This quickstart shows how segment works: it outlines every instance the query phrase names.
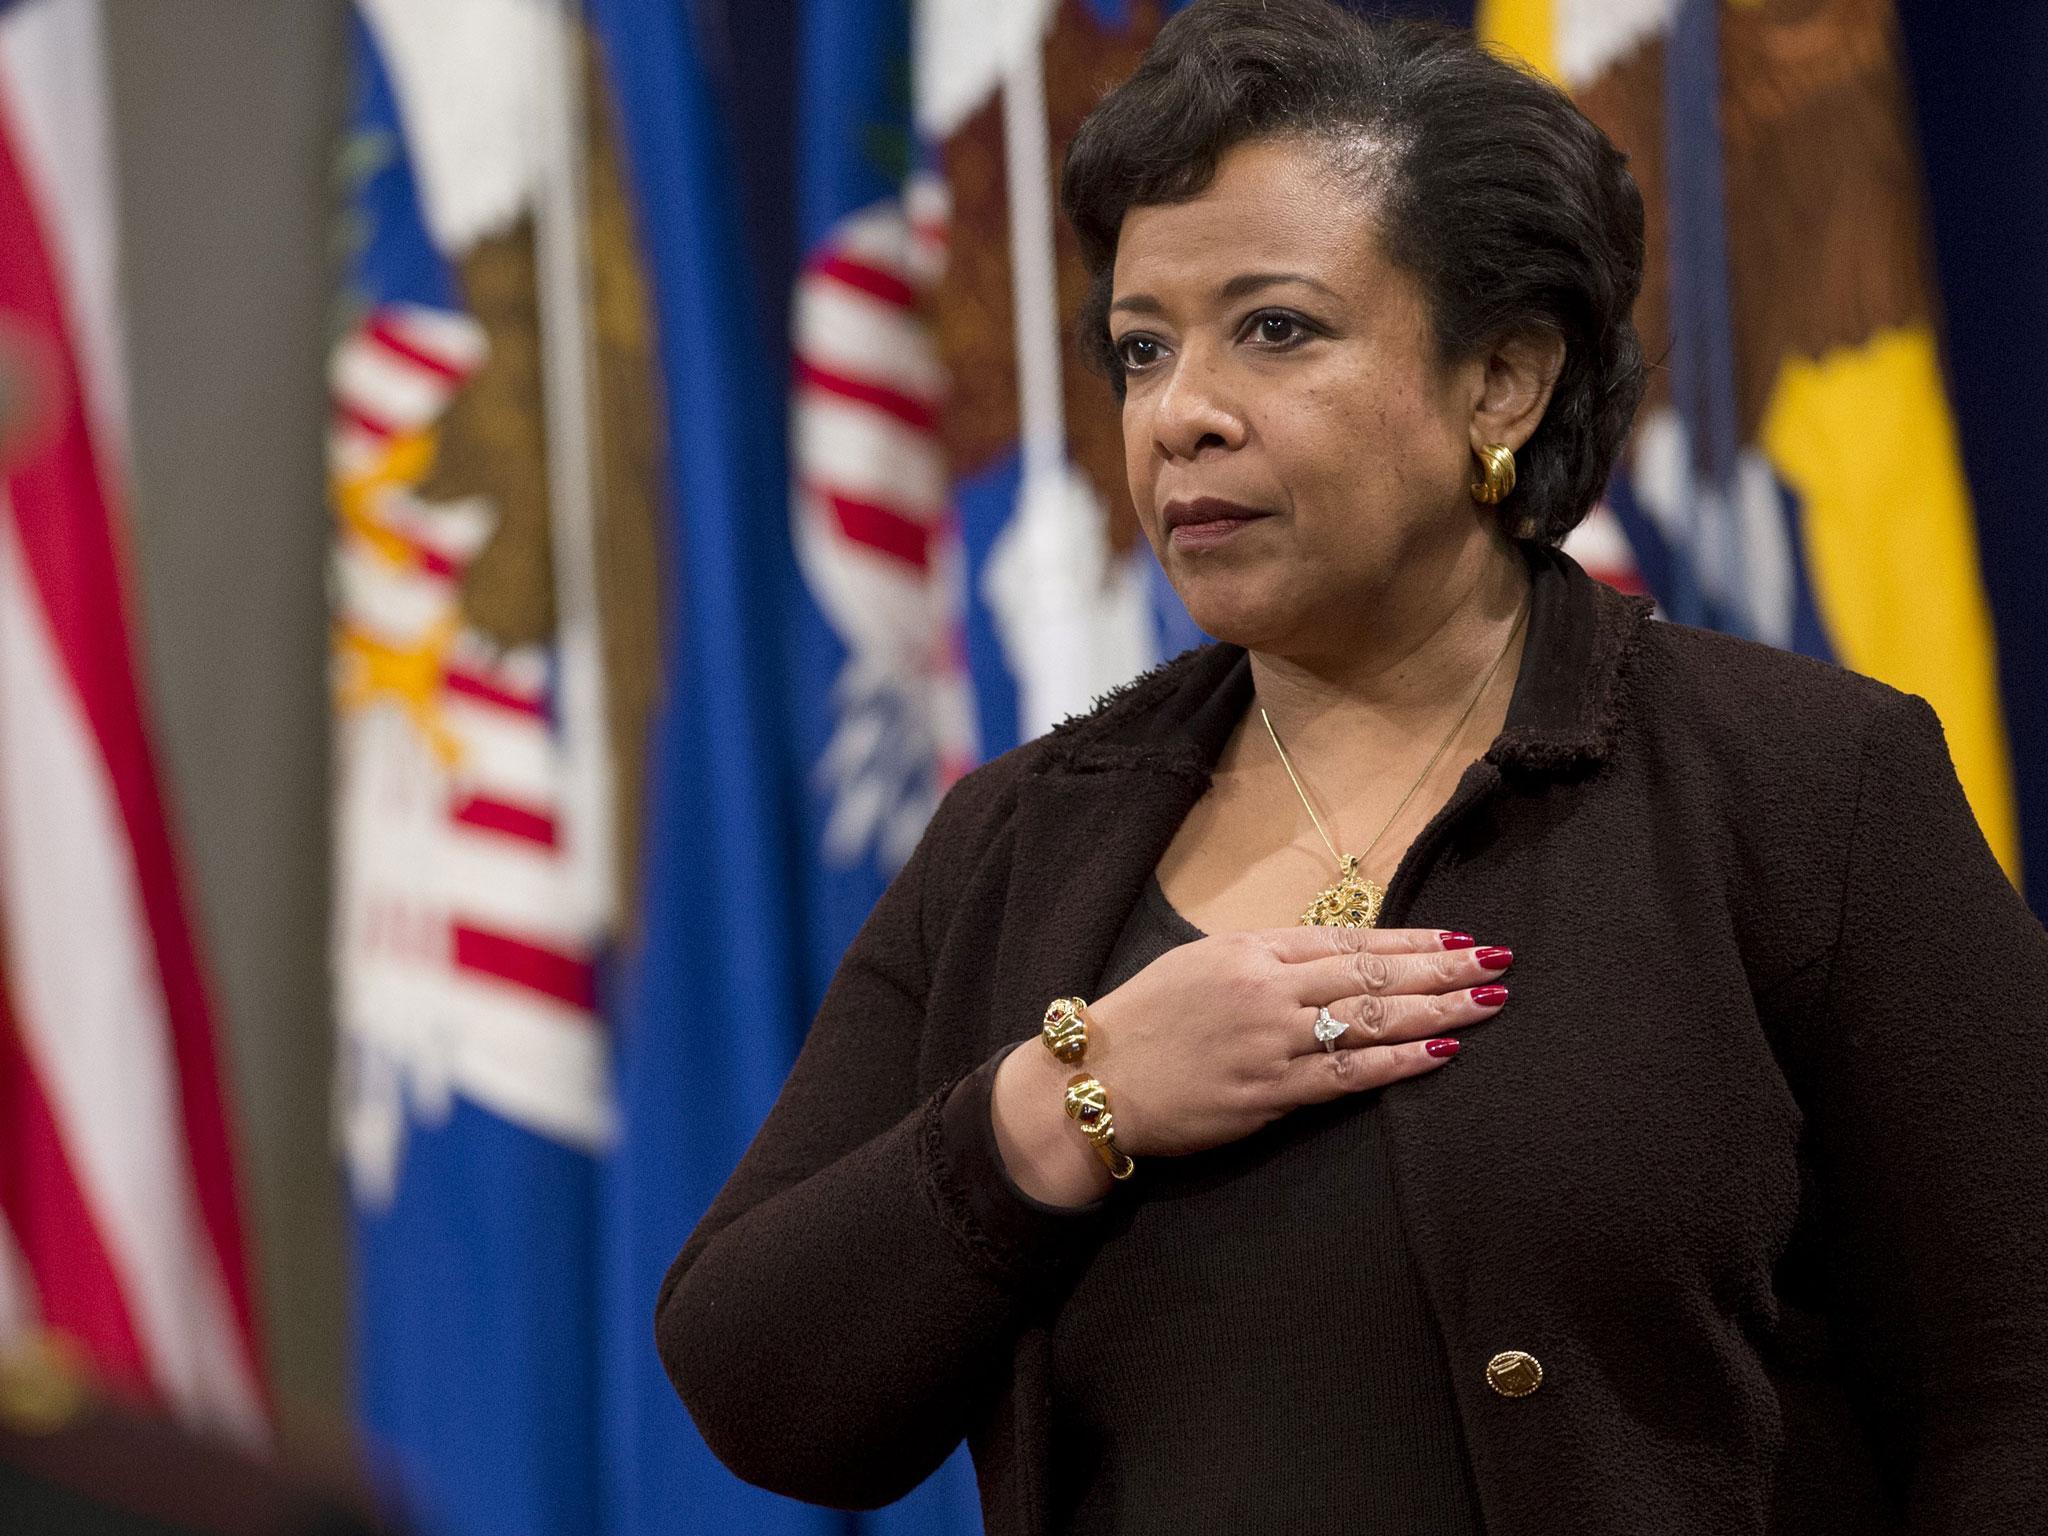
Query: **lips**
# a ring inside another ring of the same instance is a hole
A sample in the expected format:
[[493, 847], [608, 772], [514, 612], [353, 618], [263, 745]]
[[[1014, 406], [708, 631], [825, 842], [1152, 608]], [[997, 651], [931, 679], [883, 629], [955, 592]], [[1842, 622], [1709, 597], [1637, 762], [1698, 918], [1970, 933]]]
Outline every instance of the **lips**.
[[1163, 521], [1170, 542], [1177, 548], [1199, 548], [1221, 543], [1255, 522], [1271, 516], [1270, 512], [1214, 497], [1170, 501], [1163, 510]]

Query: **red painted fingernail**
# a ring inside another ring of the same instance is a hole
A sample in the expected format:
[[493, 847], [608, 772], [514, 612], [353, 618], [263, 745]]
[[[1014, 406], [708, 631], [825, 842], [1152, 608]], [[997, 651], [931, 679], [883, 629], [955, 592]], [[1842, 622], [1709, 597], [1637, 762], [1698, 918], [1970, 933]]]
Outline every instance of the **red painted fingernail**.
[[1502, 947], [1486, 947], [1476, 950], [1475, 958], [1482, 967], [1492, 970], [1503, 970], [1513, 962], [1512, 950]]
[[1474, 1003], [1483, 1007], [1496, 1007], [1505, 1003], [1509, 996], [1509, 990], [1506, 986], [1497, 984], [1488, 984], [1471, 989], [1469, 995]]
[[1448, 931], [1439, 933], [1440, 943], [1445, 950], [1473, 948], [1477, 942], [1473, 936], [1461, 932]]
[[1425, 1045], [1425, 1050], [1431, 1057], [1446, 1058], [1455, 1056], [1461, 1048], [1460, 1042], [1453, 1037], [1429, 1040]]

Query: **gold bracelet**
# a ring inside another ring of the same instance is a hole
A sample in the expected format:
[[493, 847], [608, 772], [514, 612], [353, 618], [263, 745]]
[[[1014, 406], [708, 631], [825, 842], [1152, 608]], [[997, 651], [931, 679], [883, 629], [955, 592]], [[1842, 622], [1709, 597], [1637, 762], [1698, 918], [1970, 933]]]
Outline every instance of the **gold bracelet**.
[[1061, 1063], [1077, 1066], [1085, 1056], [1092, 1020], [1084, 1000], [1078, 997], [1065, 997], [1056, 999], [1047, 1006], [1040, 1038], [1046, 1047]]
[[1082, 1073], [1072, 1078], [1067, 1087], [1064, 1100], [1065, 1111], [1104, 1162], [1113, 1179], [1120, 1181], [1129, 1178], [1135, 1170], [1135, 1162], [1117, 1147], [1114, 1137], [1114, 1122], [1104, 1085], [1093, 1075]]

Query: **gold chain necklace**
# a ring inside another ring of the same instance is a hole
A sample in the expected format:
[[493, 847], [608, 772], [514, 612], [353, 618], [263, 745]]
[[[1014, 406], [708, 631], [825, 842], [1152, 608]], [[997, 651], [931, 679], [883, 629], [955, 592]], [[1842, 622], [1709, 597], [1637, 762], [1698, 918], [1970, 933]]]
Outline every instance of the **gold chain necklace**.
[[1341, 854], [1321, 822], [1264, 707], [1260, 707], [1261, 718], [1285, 770], [1321, 840], [1339, 866], [1339, 880], [1319, 894], [1300, 918], [1301, 925], [1370, 928], [1376, 926], [1385, 900], [1386, 888], [1359, 873], [1361, 861], [1371, 854], [1468, 723], [1521, 630], [1528, 613], [1525, 605], [1501, 650], [1486, 673], [1466, 709], [1367, 847], [1358, 856]]

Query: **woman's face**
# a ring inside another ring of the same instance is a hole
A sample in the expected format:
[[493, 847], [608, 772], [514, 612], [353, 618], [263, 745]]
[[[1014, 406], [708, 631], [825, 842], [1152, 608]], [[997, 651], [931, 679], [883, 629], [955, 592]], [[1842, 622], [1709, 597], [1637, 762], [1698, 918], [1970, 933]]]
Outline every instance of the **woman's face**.
[[1350, 644], [1383, 602], [1463, 563], [1457, 556], [1496, 535], [1490, 513], [1472, 500], [1474, 412], [1485, 390], [1486, 363], [1442, 365], [1418, 284], [1383, 256], [1371, 206], [1313, 145], [1263, 140], [1228, 151], [1207, 189], [1186, 203], [1131, 208], [1118, 234], [1109, 327], [1128, 387], [1122, 417], [1130, 489], [1143, 528], [1194, 620], [1213, 635], [1260, 650], [1309, 657], [1321, 646]]

